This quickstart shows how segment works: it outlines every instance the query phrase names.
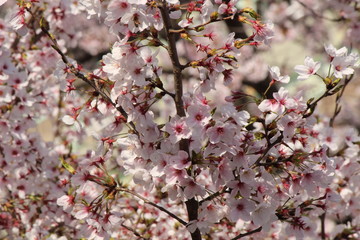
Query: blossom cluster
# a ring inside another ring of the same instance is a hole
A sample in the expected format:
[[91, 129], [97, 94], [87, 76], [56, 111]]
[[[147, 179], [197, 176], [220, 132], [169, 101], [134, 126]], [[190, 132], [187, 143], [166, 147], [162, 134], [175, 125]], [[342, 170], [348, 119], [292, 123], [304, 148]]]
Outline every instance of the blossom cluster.
[[[295, 65], [293, 82], [315, 76], [325, 87], [324, 94], [317, 98], [306, 99], [301, 91], [293, 96], [284, 85], [270, 94], [269, 90], [276, 85], [289, 83], [291, 76], [282, 75], [278, 66], [267, 66], [265, 71], [270, 77], [267, 90], [261, 95], [251, 95], [235, 88], [229, 95], [221, 94], [221, 88], [234, 86], [237, 72], [249, 49], [269, 45], [274, 36], [274, 25], [261, 19], [260, 15], [251, 8], [237, 8], [239, 1], [199, 0], [183, 4], [176, 0], [153, 0], [19, 1], [7, 21], [0, 21], [0, 127], [2, 133], [0, 137], [0, 233], [10, 239], [198, 239], [236, 239], [247, 237], [259, 239], [360, 238], [359, 173], [359, 135], [355, 128], [334, 128], [334, 121], [341, 108], [336, 104], [334, 116], [328, 118], [315, 114], [317, 104], [325, 97], [337, 95], [337, 104], [359, 65], [359, 56], [345, 47], [338, 49], [327, 43], [324, 50], [328, 60], [321, 62], [306, 56], [303, 65]], [[99, 22], [105, 23], [111, 50], [102, 55], [97, 67], [86, 70], [72, 54], [71, 49], [81, 46], [82, 35], [91, 32], [90, 28], [82, 30], [83, 25]], [[250, 33], [245, 39], [231, 33], [219, 37], [214, 25], [231, 19], [247, 27]], [[186, 49], [195, 52], [185, 59]], [[44, 131], [44, 123], [52, 126]]]

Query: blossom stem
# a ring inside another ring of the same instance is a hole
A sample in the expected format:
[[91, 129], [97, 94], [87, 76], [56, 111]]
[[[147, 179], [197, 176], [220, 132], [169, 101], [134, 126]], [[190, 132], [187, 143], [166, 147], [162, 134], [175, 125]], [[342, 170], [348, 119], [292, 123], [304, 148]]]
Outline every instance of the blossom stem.
[[[265, 149], [263, 153], [255, 162], [251, 167], [254, 168], [258, 166], [262, 159], [266, 158], [265, 157], [272, 148], [278, 144], [279, 144], [282, 142], [283, 138], [282, 134], [276, 141], [268, 145], [266, 149]], [[267, 136], [266, 136], [267, 138], [269, 137]], [[268, 140], [267, 140], [268, 142], [270, 141]]]
[[267, 92], [268, 92], [271, 87], [275, 82], [273, 79], [269, 84], [267, 88], [263, 94], [264, 98], [266, 99]]

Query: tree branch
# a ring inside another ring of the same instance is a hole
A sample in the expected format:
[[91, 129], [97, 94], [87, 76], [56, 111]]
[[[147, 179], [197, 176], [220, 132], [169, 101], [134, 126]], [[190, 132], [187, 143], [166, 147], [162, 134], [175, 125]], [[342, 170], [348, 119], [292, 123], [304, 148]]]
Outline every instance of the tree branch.
[[167, 3], [164, 1], [162, 5], [161, 4], [160, 9], [162, 16], [165, 30], [169, 46], [168, 47], [168, 51], [173, 67], [174, 81], [175, 97], [175, 101], [177, 113], [180, 117], [185, 116], [185, 113], [182, 99], [183, 93], [182, 76], [181, 71], [182, 73], [183, 66], [180, 64], [176, 47], [175, 35], [174, 34], [171, 30], [172, 29], [170, 15], [169, 17], [169, 12], [167, 7]]
[[136, 236], [140, 238], [140, 239], [147, 240], [151, 240], [148, 238], [146, 238], [140, 235], [137, 231], [130, 227], [125, 225], [122, 223], [121, 222], [121, 226], [130, 231]]
[[326, 239], [325, 226], [325, 220], [326, 212], [324, 213], [321, 215], [320, 215], [319, 219], [320, 217], [321, 229], [321, 239], [324, 240]]
[[232, 240], [236, 240], [249, 235], [259, 232], [262, 230], [262, 227], [260, 227], [258, 228], [246, 233], [240, 234], [234, 238], [230, 239]]
[[[183, 94], [182, 75], [183, 66], [180, 64], [176, 47], [175, 33], [171, 32], [172, 26], [167, 5], [167, 1], [163, 0], [159, 6], [164, 24], [164, 27], [169, 46], [168, 48], [168, 52], [172, 62], [173, 68], [174, 79], [175, 99], [175, 103], [178, 116], [183, 117], [185, 116], [184, 104], [182, 98]], [[194, 197], [185, 202], [187, 209], [189, 221], [198, 220], [198, 213], [199, 203]], [[189, 148], [189, 139], [182, 139], [179, 144], [180, 150], [186, 151], [190, 159]], [[201, 240], [201, 234], [198, 228], [191, 234], [192, 240]], [[189, 176], [192, 173], [188, 172]]]
[[230, 192], [228, 189], [227, 191], [225, 187], [224, 189], [223, 189], [220, 191], [216, 192], [211, 195], [210, 195], [204, 199], [200, 201], [199, 202], [200, 207], [204, 202], [209, 201], [210, 201], [215, 198], [225, 193]]
[[148, 204], [166, 213], [170, 216], [175, 219], [183, 225], [186, 226], [188, 223], [177, 216], [163, 207], [160, 206], [154, 203], [140, 195], [128, 189], [120, 187], [116, 187], [116, 190], [120, 192], [125, 192], [137, 197], [138, 198], [142, 200], [147, 204]]

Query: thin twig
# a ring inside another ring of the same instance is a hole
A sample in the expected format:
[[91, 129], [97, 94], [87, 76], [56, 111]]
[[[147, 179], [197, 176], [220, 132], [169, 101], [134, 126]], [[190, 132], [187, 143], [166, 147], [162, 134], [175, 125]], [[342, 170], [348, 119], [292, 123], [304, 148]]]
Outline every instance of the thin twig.
[[330, 127], [332, 127], [334, 123], [336, 117], [337, 117], [341, 110], [340, 101], [344, 93], [346, 87], [352, 79], [354, 75], [350, 75], [352, 76], [345, 78], [345, 81], [343, 86], [341, 90], [337, 95], [336, 98], [335, 107], [333, 115], [330, 120], [330, 124], [329, 122]]
[[306, 5], [306, 4], [299, 0], [296, 0], [297, 2], [312, 13], [315, 17], [320, 18], [331, 21], [338, 22], [344, 20], [344, 18], [342, 17], [337, 18], [333, 19], [335, 18], [330, 18], [317, 13], [318, 12], [316, 12], [310, 7]]
[[246, 233], [240, 234], [234, 238], [230, 239], [232, 240], [236, 240], [249, 235], [259, 232], [262, 230], [262, 227], [259, 227], [255, 229]]
[[[260, 162], [267, 154], [273, 147], [282, 142], [283, 138], [283, 135], [281, 135], [276, 141], [269, 145], [267, 147], [263, 153], [255, 162], [252, 166], [252, 168], [257, 167]], [[267, 135], [266, 137], [268, 137]]]
[[146, 238], [140, 235], [137, 231], [130, 227], [125, 225], [122, 223], [121, 222], [121, 226], [130, 231], [136, 236], [140, 238], [141, 239], [146, 240], [150, 240], [150, 238]]
[[[340, 88], [344, 88], [345, 84], [343, 85], [337, 85], [330, 89], [326, 89], [326, 90], [318, 99], [314, 101], [309, 104], [308, 104], [307, 108], [304, 112], [304, 118], [306, 118], [312, 115], [313, 114], [318, 103], [320, 101], [324, 98], [330, 96], [334, 95], [337, 91]], [[306, 113], [306, 112], [310, 110], [310, 112]], [[349, 81], [352, 79], [350, 77], [350, 79]], [[347, 85], [348, 83], [348, 82], [346, 83]]]
[[200, 207], [204, 202], [209, 201], [210, 201], [215, 198], [225, 193], [229, 192], [228, 189], [227, 191], [225, 187], [224, 189], [223, 189], [220, 191], [213, 193], [215, 194], [210, 195], [204, 199], [200, 201], [199, 202]]
[[219, 19], [212, 19], [202, 24], [200, 24], [194, 27], [190, 27], [178, 29], [170, 29], [170, 33], [184, 33], [184, 32], [193, 30], [194, 31], [198, 31], [196, 30], [206, 26], [207, 25], [211, 23], [227, 20], [233, 19], [235, 17], [232, 15]]
[[151, 201], [136, 193], [128, 189], [120, 187], [117, 187], [116, 190], [120, 192], [125, 192], [137, 197], [138, 198], [144, 201], [145, 203], [150, 205], [166, 213], [170, 216], [175, 219], [183, 225], [186, 226], [188, 223], [179, 217], [174, 214], [163, 207], [158, 205]]

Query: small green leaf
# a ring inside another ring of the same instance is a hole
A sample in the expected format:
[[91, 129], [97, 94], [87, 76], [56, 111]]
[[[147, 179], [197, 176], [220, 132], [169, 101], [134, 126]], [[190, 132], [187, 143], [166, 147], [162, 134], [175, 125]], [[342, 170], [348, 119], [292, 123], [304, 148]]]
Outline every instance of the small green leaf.
[[215, 113], [217, 109], [216, 106], [215, 108], [211, 110], [211, 115], [212, 117]]
[[75, 174], [76, 172], [76, 171], [73, 166], [72, 166], [68, 163], [65, 161], [63, 157], [60, 157], [60, 161], [61, 161], [63, 167], [72, 174]]

